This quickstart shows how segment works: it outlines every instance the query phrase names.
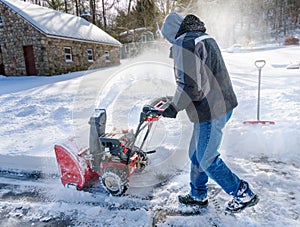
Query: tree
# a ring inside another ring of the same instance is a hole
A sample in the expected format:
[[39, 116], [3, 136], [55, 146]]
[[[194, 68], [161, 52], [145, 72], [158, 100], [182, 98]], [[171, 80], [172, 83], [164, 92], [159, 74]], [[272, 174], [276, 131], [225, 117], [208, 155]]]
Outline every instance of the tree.
[[171, 12], [191, 12], [192, 7], [194, 3], [198, 1], [196, 0], [155, 0], [155, 3], [161, 13], [161, 15], [163, 18], [168, 14]]
[[91, 23], [96, 24], [96, 10], [97, 0], [89, 0], [90, 13], [92, 18]]
[[59, 11], [65, 11], [65, 1], [63, 0], [46, 0], [47, 6], [52, 9]]
[[106, 29], [107, 25], [106, 15], [105, 0], [102, 0], [102, 10], [103, 24], [104, 29]]
[[120, 0], [101, 0], [102, 12], [102, 19], [103, 23], [102, 25], [105, 31], [107, 29], [108, 21], [108, 17], [107, 12], [109, 12], [109, 11], [114, 9], [115, 5], [116, 5], [120, 2], [122, 1]]
[[127, 13], [128, 15], [130, 12], [133, 0], [129, 0], [128, 4]]
[[149, 29], [154, 31], [155, 27], [156, 29], [156, 24], [158, 13], [157, 7], [156, 6], [154, 0], [138, 0], [136, 4], [136, 5], [131, 12], [132, 17], [134, 21], [134, 24], [135, 28], [142, 27], [151, 28]]

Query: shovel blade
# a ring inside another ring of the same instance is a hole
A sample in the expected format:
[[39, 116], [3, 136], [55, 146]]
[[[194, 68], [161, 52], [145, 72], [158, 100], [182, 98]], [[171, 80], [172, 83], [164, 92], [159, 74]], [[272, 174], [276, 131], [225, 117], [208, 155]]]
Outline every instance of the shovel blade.
[[247, 124], [253, 124], [251, 125], [259, 124], [263, 124], [265, 125], [269, 124], [273, 125], [276, 123], [273, 121], [265, 121], [259, 120], [255, 120], [253, 121], [245, 121], [242, 123]]

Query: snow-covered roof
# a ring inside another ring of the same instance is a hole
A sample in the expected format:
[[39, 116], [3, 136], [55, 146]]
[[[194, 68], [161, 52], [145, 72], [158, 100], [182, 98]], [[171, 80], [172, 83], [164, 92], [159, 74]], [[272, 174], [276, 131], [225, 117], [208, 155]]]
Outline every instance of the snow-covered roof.
[[120, 42], [96, 26], [91, 23], [80, 17], [65, 13], [60, 12], [44, 7], [38, 5], [32, 4], [18, 0], [0, 0], [3, 3], [13, 10], [34, 26], [38, 29], [45, 34], [49, 36], [57, 36], [66, 38], [82, 40], [102, 43], [107, 44], [120, 46], [122, 44]]
[[143, 27], [139, 28], [137, 28], [125, 31], [120, 33], [120, 36], [131, 34], [136, 33], [134, 32], [141, 33], [145, 31], [147, 31], [147, 28]]

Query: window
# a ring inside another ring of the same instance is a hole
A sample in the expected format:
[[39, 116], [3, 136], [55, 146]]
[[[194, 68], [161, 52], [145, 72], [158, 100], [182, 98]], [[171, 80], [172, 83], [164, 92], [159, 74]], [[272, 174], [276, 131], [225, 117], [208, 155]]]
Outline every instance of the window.
[[72, 62], [72, 56], [71, 47], [64, 47], [65, 59], [66, 62]]
[[110, 62], [111, 61], [110, 58], [110, 51], [105, 51], [105, 60], [106, 62]]
[[91, 49], [87, 49], [87, 53], [88, 59], [89, 62], [93, 62], [94, 61], [93, 56], [93, 50]]
[[0, 17], [0, 26], [3, 26], [3, 20], [1, 14]]

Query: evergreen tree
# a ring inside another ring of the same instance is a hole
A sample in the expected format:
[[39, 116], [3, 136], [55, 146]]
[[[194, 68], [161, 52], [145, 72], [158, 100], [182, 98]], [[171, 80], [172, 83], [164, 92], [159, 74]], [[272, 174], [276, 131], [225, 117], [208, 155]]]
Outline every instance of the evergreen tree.
[[66, 11], [66, 0], [46, 0], [47, 7], [48, 7], [55, 10], [65, 12], [69, 11], [68, 10], [68, 6]]
[[155, 32], [157, 19], [158, 15], [158, 10], [155, 4], [155, 0], [138, 0], [135, 7], [132, 9], [131, 14], [132, 19], [134, 20], [133, 25], [136, 28], [140, 27], [144, 27], [148, 28], [154, 32]]

